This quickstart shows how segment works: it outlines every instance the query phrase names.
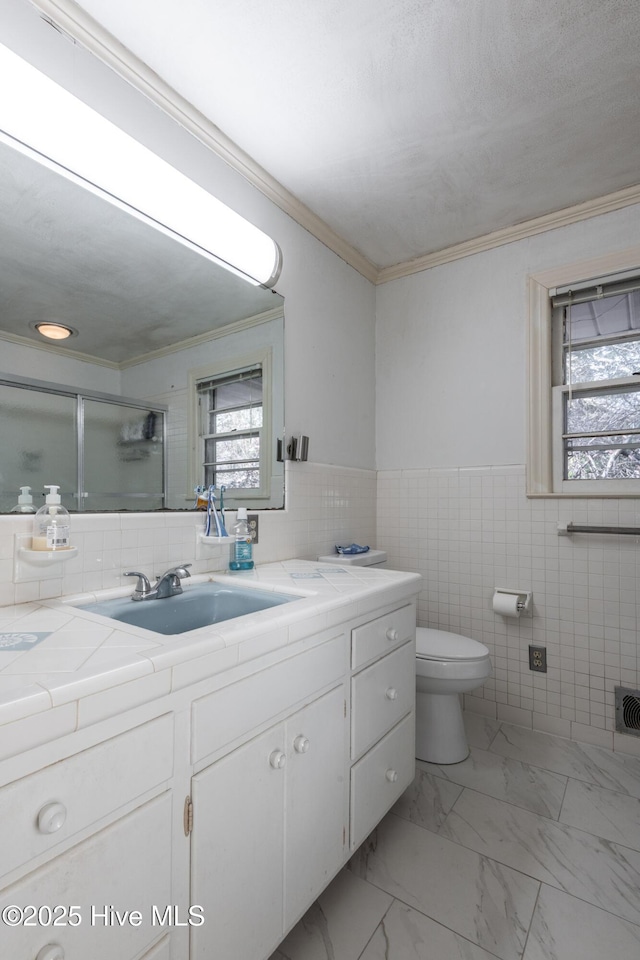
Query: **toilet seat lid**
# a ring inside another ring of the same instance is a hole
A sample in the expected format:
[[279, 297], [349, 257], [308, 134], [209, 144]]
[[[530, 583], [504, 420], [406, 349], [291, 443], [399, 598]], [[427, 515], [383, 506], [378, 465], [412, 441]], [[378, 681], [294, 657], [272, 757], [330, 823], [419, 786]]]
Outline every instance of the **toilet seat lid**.
[[421, 658], [428, 659], [464, 660], [479, 659], [489, 656], [489, 650], [485, 645], [472, 639], [452, 632], [430, 628], [418, 628], [416, 630], [416, 655]]

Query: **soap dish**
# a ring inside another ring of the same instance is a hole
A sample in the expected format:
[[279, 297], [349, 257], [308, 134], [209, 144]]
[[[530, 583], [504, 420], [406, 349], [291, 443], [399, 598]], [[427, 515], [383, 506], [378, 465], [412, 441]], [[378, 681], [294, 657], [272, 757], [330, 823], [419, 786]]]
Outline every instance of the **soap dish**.
[[47, 551], [39, 550], [35, 550], [20, 546], [18, 552], [20, 558], [30, 563], [39, 564], [47, 564], [66, 561], [78, 555], [78, 547], [72, 547], [65, 549]]

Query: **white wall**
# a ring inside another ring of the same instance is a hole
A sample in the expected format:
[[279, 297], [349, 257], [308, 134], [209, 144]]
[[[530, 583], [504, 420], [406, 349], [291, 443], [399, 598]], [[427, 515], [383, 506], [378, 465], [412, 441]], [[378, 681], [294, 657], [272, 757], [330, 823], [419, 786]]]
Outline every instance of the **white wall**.
[[525, 462], [526, 423], [526, 330], [528, 303], [528, 276], [555, 267], [625, 249], [640, 242], [640, 209], [634, 206], [474, 255], [377, 287], [376, 441], [378, 469], [521, 463]]
[[[640, 573], [636, 538], [591, 536], [560, 539], [556, 530], [558, 519], [640, 526], [639, 500], [527, 499], [525, 494], [527, 277], [533, 273], [626, 249], [640, 242], [640, 208], [632, 207], [462, 259], [377, 288], [377, 380], [378, 546], [388, 550], [393, 565], [422, 572], [426, 582], [418, 604], [419, 623], [465, 633], [489, 645], [494, 661], [494, 676], [472, 701], [476, 709], [563, 735], [613, 745], [613, 689], [616, 684], [639, 687], [638, 629]], [[493, 613], [491, 601], [494, 586], [534, 589], [534, 618], [506, 619]], [[548, 674], [532, 674], [528, 668], [528, 643], [545, 643], [549, 657]], [[617, 748], [632, 751], [640, 746], [637, 738], [616, 736]]]

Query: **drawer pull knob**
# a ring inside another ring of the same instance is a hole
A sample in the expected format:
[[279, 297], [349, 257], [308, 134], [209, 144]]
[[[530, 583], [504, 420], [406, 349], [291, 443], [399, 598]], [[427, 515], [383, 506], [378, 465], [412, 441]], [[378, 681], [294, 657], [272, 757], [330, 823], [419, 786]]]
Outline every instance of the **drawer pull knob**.
[[269, 757], [269, 762], [272, 768], [277, 769], [282, 769], [285, 765], [286, 761], [286, 757], [285, 753], [280, 750], [274, 750]]
[[66, 820], [67, 811], [64, 805], [59, 802], [51, 802], [42, 807], [38, 814], [37, 821], [37, 826], [40, 833], [47, 834], [51, 834], [57, 832], [64, 824]]
[[295, 737], [294, 744], [294, 748], [297, 753], [302, 754], [308, 752], [310, 745], [309, 739], [302, 735]]
[[391, 768], [386, 771], [385, 775], [386, 779], [389, 783], [395, 783], [398, 779], [398, 773], [393, 769]]
[[397, 699], [398, 693], [396, 689], [392, 687], [388, 687], [385, 693], [385, 696], [388, 700], [393, 701]]
[[49, 944], [40, 949], [35, 959], [36, 960], [64, 960], [65, 955], [63, 947], [58, 944]]
[[400, 637], [399, 632], [395, 627], [389, 627], [386, 632], [386, 636], [389, 641], [394, 642], [398, 641]]

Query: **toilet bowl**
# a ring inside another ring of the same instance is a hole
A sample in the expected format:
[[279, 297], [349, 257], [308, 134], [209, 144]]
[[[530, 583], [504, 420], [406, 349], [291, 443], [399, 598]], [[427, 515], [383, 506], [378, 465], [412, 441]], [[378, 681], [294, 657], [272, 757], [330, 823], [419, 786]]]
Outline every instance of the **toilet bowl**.
[[416, 631], [416, 757], [421, 760], [441, 764], [456, 763], [465, 759], [470, 752], [463, 723], [460, 694], [472, 691], [483, 684], [491, 675], [492, 667], [488, 648], [478, 641], [453, 633], [436, 629], [418, 627]]

